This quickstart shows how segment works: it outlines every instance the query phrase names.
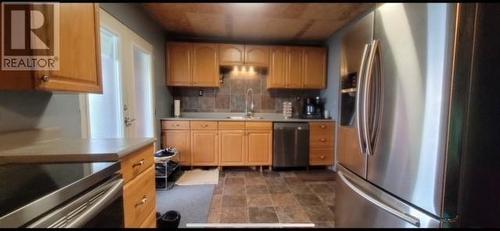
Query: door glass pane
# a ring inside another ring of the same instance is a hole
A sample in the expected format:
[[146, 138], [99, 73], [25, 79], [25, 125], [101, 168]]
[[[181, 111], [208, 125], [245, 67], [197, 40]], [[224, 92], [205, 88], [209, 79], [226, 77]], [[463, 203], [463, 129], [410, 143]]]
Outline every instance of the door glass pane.
[[89, 123], [89, 138], [120, 138], [124, 136], [123, 121], [121, 87], [119, 68], [118, 46], [119, 38], [108, 30], [101, 28], [101, 50], [102, 74], [103, 94], [89, 94], [88, 97]]
[[140, 137], [154, 137], [154, 114], [153, 105], [152, 88], [151, 55], [138, 47], [134, 47], [133, 56], [133, 62], [134, 74], [133, 78], [135, 95], [134, 96], [135, 106], [135, 111], [134, 115], [135, 119], [135, 136]]

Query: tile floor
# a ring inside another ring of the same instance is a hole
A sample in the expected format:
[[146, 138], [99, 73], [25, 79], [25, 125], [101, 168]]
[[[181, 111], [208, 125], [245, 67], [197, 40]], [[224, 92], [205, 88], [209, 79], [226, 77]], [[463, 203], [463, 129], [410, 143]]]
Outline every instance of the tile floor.
[[250, 169], [225, 169], [220, 172], [219, 183], [216, 187], [212, 198], [208, 221], [210, 223], [314, 223], [316, 227], [334, 227], [335, 185], [335, 173], [329, 170], [289, 171], [254, 171]]

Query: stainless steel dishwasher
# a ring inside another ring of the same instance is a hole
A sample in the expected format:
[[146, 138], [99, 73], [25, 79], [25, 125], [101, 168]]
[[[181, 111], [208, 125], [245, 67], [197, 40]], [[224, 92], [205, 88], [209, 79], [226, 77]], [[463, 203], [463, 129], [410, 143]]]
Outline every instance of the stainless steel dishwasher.
[[308, 123], [283, 122], [285, 123], [274, 123], [273, 156], [273, 167], [279, 168], [284, 167], [307, 167], [309, 162], [309, 127]]

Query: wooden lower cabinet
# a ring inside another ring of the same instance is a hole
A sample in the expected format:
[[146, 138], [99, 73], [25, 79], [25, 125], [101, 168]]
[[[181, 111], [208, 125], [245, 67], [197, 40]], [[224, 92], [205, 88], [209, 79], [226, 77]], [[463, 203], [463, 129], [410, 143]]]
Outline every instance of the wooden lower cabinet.
[[162, 148], [173, 147], [177, 148], [178, 154], [175, 160], [180, 161], [181, 165], [191, 165], [191, 155], [190, 150], [191, 142], [190, 144], [191, 137], [190, 130], [162, 130]]
[[[124, 223], [125, 228], [138, 228], [143, 227], [156, 228], [156, 216], [155, 218], [156, 206], [155, 173], [153, 161], [154, 143], [124, 157], [121, 161], [121, 170], [125, 184], [123, 188]], [[154, 218], [151, 218], [151, 213], [154, 213]]]
[[247, 165], [272, 165], [272, 130], [247, 130], [248, 152]]
[[312, 148], [309, 153], [310, 161], [310, 165], [331, 165], [335, 162], [332, 161], [334, 160], [333, 156], [334, 151], [333, 148]]
[[309, 164], [314, 166], [315, 165], [334, 165], [334, 148], [335, 122], [309, 122], [310, 133], [309, 156]]
[[192, 166], [218, 166], [219, 162], [218, 158], [219, 150], [219, 139], [217, 130], [191, 130], [191, 144]]
[[176, 147], [179, 151], [181, 164], [185, 166], [270, 166], [272, 162], [272, 122], [220, 121], [162, 121], [162, 148], [170, 146]]
[[247, 153], [246, 148], [247, 146], [246, 141], [245, 130], [219, 130], [220, 142], [220, 166], [240, 166], [245, 165], [246, 153]]

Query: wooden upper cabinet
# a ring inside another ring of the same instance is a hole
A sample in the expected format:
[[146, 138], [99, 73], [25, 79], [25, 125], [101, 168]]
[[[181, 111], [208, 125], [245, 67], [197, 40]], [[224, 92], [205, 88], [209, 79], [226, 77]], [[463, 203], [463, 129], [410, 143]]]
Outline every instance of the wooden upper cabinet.
[[220, 59], [219, 64], [222, 65], [240, 65], [244, 64], [244, 56], [245, 50], [244, 45], [228, 44], [219, 44], [219, 53]]
[[269, 64], [269, 46], [248, 45], [245, 45], [245, 58], [244, 63], [248, 65], [261, 66], [267, 67]]
[[304, 82], [303, 84], [304, 88], [315, 89], [322, 89], [326, 87], [326, 49], [322, 48], [311, 47], [309, 48], [304, 48]]
[[286, 66], [286, 88], [291, 88], [295, 89], [303, 87], [303, 81], [304, 77], [303, 68], [303, 60], [304, 48], [300, 47], [287, 47]]
[[[100, 50], [100, 32], [99, 9], [98, 4], [92, 3], [65, 3], [59, 5], [59, 70], [55, 71], [1, 71], [0, 76], [0, 89], [9, 90], [31, 90], [54, 91], [83, 92], [102, 93], [102, 88]], [[42, 33], [51, 33], [47, 31]]]
[[169, 42], [167, 45], [167, 86], [187, 86], [191, 85], [192, 79], [191, 56], [191, 43], [185, 43]]
[[217, 87], [219, 86], [219, 74], [218, 51], [218, 44], [193, 43], [192, 48], [192, 86]]
[[285, 88], [286, 86], [286, 47], [275, 46], [270, 48], [270, 62], [267, 80], [267, 88]]

